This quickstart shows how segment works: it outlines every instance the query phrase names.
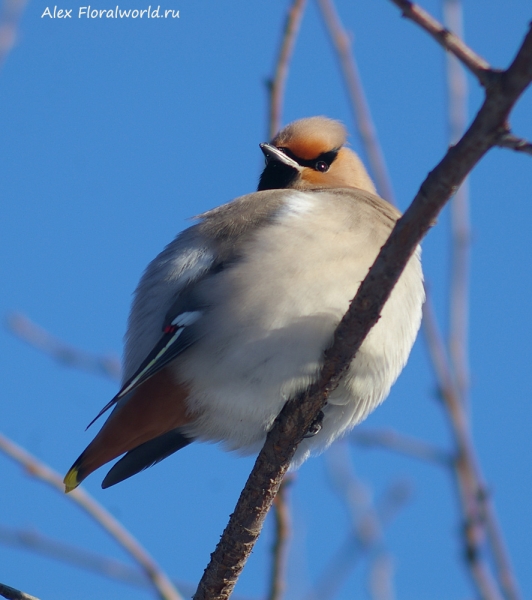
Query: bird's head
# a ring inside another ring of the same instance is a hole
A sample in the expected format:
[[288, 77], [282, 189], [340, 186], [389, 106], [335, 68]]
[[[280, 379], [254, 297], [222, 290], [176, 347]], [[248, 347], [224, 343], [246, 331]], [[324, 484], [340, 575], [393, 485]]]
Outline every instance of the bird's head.
[[293, 188], [298, 189], [337, 188], [353, 187], [376, 193], [375, 187], [359, 157], [351, 150], [345, 146], [346, 140], [346, 130], [340, 122], [323, 117], [312, 117], [295, 121], [281, 130], [269, 144], [259, 144], [266, 158], [266, 165], [261, 175], [258, 190]]

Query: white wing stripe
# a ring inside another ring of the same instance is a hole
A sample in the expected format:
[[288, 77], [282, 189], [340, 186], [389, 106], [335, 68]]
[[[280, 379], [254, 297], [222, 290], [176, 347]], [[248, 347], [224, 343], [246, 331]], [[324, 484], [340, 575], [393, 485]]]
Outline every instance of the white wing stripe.
[[182, 328], [177, 329], [173, 336], [172, 336], [168, 342], [150, 362], [146, 366], [120, 393], [116, 398], [121, 398], [129, 392], [133, 388], [149, 369], [151, 369], [174, 343], [184, 330], [184, 327], [180, 327]]
[[184, 327], [191, 325], [195, 322], [201, 317], [202, 313], [201, 311], [189, 311], [178, 314], [172, 321], [171, 324], [175, 326]]

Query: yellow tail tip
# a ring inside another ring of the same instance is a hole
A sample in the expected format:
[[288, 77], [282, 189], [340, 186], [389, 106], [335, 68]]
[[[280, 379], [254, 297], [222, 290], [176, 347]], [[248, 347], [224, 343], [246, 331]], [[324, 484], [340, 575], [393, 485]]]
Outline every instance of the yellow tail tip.
[[72, 467], [64, 478], [65, 492], [68, 493], [76, 488], [80, 483], [78, 479], [78, 468]]

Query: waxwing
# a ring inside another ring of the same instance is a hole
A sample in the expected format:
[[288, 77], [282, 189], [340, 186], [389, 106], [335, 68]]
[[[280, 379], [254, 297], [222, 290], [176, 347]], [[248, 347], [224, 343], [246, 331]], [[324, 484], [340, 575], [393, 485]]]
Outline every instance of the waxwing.
[[[380, 197], [358, 156], [346, 146], [346, 131], [340, 123], [320, 116], [297, 121], [284, 128], [269, 144], [260, 144], [267, 161], [257, 191], [197, 216], [198, 223], [182, 232], [149, 264], [136, 289], [125, 338], [122, 388], [97, 416], [115, 406], [108, 419], [65, 477], [66, 491], [70, 491], [96, 469], [123, 454], [104, 479], [102, 487], [109, 487], [160, 461], [194, 441], [221, 442], [226, 449], [249, 453], [259, 451], [273, 422], [287, 400], [315, 380], [336, 327], [401, 213]], [[381, 318], [369, 333], [338, 388], [331, 395], [317, 425], [298, 447], [292, 466], [297, 467], [312, 452], [320, 452], [362, 420], [384, 400], [406, 362], [419, 328], [424, 295], [419, 248], [404, 270], [382, 312]]]

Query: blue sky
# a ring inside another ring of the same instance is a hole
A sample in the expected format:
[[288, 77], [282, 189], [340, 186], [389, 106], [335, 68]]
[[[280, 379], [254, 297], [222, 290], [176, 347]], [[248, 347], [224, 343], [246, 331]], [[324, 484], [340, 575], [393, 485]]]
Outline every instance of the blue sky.
[[[287, 3], [168, 0], [160, 8], [180, 10], [180, 19], [134, 20], [77, 19], [80, 2], [63, 5], [73, 9], [73, 19], [40, 18], [48, 4], [40, 0], [28, 4], [20, 24], [17, 43], [0, 73], [1, 316], [18, 310], [58, 337], [89, 352], [120, 354], [132, 290], [147, 262], [188, 223], [187, 218], [255, 189], [263, 160], [257, 144], [266, 139], [267, 96], [264, 82], [271, 75]], [[532, 574], [529, 565], [532, 548], [532, 319], [530, 315], [532, 239], [530, 235], [532, 175], [530, 157], [494, 149], [476, 168], [470, 179], [473, 236], [470, 327], [471, 405], [474, 439], [524, 596], [532, 595]], [[404, 19], [390, 2], [363, 3], [340, 1], [337, 7], [346, 27], [351, 31], [362, 77], [400, 207], [404, 209], [446, 148], [444, 53], [423, 31]], [[133, 479], [103, 492], [100, 471], [88, 479], [85, 487], [132, 531], [171, 575], [191, 583], [197, 582], [224, 527], [253, 462], [208, 445], [194, 445]], [[385, 530], [386, 546], [393, 557], [396, 598], [440, 600], [473, 596], [461, 559], [460, 520], [452, 480], [443, 469], [383, 451], [349, 448], [355, 471], [378, 499], [393, 481], [408, 481], [411, 499]], [[63, 473], [93, 436], [83, 429], [116, 391], [116, 383], [61, 366], [3, 330], [0, 334], [1, 360], [0, 431]], [[343, 540], [349, 525], [344, 506], [332, 490], [325, 456], [304, 464], [291, 490], [294, 536], [291, 544], [287, 599], [302, 599]], [[123, 560], [125, 554], [68, 501], [25, 475], [1, 455], [0, 525], [35, 529], [48, 536]], [[318, 113], [342, 120], [350, 130], [352, 147], [361, 150], [336, 62], [313, 1], [309, 3], [290, 70], [282, 122]], [[389, 427], [448, 449], [451, 440], [442, 410], [435, 400], [435, 384], [421, 335], [407, 367], [386, 402], [362, 427]], [[32, 554], [0, 545], [0, 580], [44, 599], [146, 598], [146, 593]], [[508, 65], [523, 38], [532, 15], [527, 0], [473, 1], [465, 3], [465, 41], [497, 68]], [[447, 289], [449, 278], [448, 211], [423, 243], [424, 268], [442, 329], [447, 329]], [[269, 521], [236, 589], [239, 594], [258, 599], [265, 593], [272, 525]], [[526, 92], [511, 119], [515, 134], [532, 139], [532, 92]], [[335, 596], [341, 600], [366, 597], [367, 562], [361, 563]], [[470, 77], [470, 116], [475, 114], [483, 97], [479, 85]], [[440, 2], [426, 1], [423, 6], [440, 18]], [[120, 7], [147, 8], [130, 0]], [[100, 2], [95, 8], [115, 8]]]

